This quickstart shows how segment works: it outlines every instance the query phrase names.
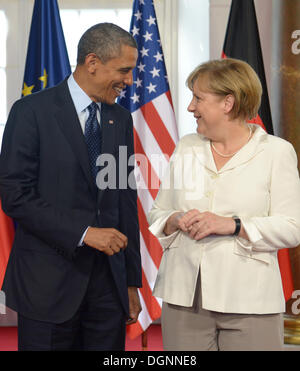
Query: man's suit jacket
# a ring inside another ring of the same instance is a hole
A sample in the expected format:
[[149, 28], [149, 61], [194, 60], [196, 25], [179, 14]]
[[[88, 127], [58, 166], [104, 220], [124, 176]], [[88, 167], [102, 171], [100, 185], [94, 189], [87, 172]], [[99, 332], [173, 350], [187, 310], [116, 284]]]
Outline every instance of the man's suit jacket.
[[[285, 304], [277, 255], [278, 249], [298, 246], [300, 242], [300, 184], [297, 166], [297, 156], [291, 144], [280, 138], [269, 135], [258, 126], [253, 125], [254, 135], [250, 141], [218, 171], [214, 163], [209, 140], [197, 134], [191, 134], [182, 138], [176, 148], [176, 152], [170, 162], [170, 172], [164, 181], [148, 217], [151, 232], [158, 237], [163, 247], [164, 251], [153, 294], [170, 303], [188, 307], [193, 305], [194, 295], [198, 276], [200, 271], [203, 309], [231, 313], [277, 313], [285, 311]], [[197, 208], [200, 212], [208, 211], [226, 217], [239, 216], [251, 241], [235, 236], [211, 235], [199, 241], [192, 240], [188, 234], [178, 231], [166, 237], [163, 232], [166, 221], [175, 211], [186, 211]], [[169, 178], [169, 188], [164, 185]]]
[[[68, 320], [78, 308], [85, 293], [97, 251], [87, 246], [77, 247], [87, 226], [116, 228], [128, 237], [128, 245], [126, 249], [108, 258], [111, 269], [124, 309], [128, 314], [128, 286], [141, 286], [141, 267], [139, 247], [139, 232], [137, 215], [136, 190], [130, 188], [98, 190], [93, 182], [85, 140], [66, 80], [58, 86], [24, 98], [16, 102], [12, 107], [5, 129], [0, 160], [0, 194], [4, 211], [16, 221], [17, 227], [14, 241], [2, 289], [6, 294], [7, 306], [30, 318], [57, 323]], [[102, 134], [102, 153], [112, 154], [116, 159], [116, 174], [119, 174], [118, 155], [120, 146], [127, 146], [128, 159], [133, 153], [133, 129], [131, 115], [127, 110], [116, 104], [110, 106], [103, 104], [101, 116]], [[128, 174], [134, 169], [128, 167]]]

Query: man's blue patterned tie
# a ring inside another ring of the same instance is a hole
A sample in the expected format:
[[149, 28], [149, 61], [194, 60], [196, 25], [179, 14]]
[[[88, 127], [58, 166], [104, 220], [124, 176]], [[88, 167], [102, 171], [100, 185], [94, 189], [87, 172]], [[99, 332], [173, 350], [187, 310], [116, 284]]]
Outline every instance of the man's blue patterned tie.
[[89, 111], [89, 115], [85, 125], [85, 138], [87, 145], [90, 162], [92, 173], [96, 184], [96, 178], [98, 170], [96, 165], [96, 161], [101, 152], [101, 129], [99, 123], [97, 119], [97, 115], [98, 105], [94, 102], [93, 102], [87, 107]]

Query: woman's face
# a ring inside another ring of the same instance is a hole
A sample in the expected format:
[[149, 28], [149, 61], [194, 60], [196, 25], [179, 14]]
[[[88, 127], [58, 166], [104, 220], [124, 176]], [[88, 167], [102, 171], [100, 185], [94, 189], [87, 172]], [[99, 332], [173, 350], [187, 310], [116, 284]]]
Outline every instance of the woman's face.
[[197, 80], [194, 84], [192, 92], [193, 93], [193, 97], [187, 109], [188, 111], [192, 113], [196, 119], [197, 127], [197, 132], [202, 135], [210, 139], [214, 138], [214, 133], [217, 133], [220, 128], [225, 117], [225, 97], [221, 97], [218, 95], [207, 92], [207, 89], [201, 88], [201, 83]]

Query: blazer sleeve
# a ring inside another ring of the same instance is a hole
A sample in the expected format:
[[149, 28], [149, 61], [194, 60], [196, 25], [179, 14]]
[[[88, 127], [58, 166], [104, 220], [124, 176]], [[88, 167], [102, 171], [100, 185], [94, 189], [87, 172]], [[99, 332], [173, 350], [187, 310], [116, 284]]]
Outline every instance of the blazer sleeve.
[[16, 223], [24, 228], [29, 232], [42, 240], [66, 257], [72, 258], [76, 250], [78, 244], [86, 228], [89, 223], [93, 223], [93, 218], [89, 213], [79, 210], [75, 213], [64, 211], [51, 204], [41, 197], [38, 191], [39, 175], [40, 171], [39, 166], [39, 156], [42, 144], [40, 141], [39, 128], [35, 115], [35, 111], [32, 100], [28, 100], [24, 98], [15, 103], [10, 112], [4, 133], [1, 153], [0, 158], [0, 193], [3, 209], [6, 214], [14, 219]]
[[249, 237], [250, 241], [241, 238], [237, 238], [237, 242], [243, 247], [249, 250], [272, 252], [279, 249], [297, 247], [300, 243], [300, 185], [299, 176], [297, 168], [297, 156], [293, 147], [289, 142], [282, 140], [273, 152], [273, 158], [270, 183], [269, 187], [270, 201], [269, 215], [263, 217], [241, 218], [244, 227]]
[[175, 160], [179, 154], [180, 148], [180, 141], [176, 147], [175, 151], [170, 159], [166, 172], [162, 181], [160, 187], [159, 191], [151, 209], [147, 216], [149, 224], [149, 229], [152, 234], [157, 237], [163, 249], [164, 250], [170, 247], [175, 240], [178, 236], [180, 231], [176, 231], [170, 235], [166, 236], [163, 231], [166, 223], [169, 217], [176, 212], [182, 211], [173, 208], [174, 186], [174, 170]]

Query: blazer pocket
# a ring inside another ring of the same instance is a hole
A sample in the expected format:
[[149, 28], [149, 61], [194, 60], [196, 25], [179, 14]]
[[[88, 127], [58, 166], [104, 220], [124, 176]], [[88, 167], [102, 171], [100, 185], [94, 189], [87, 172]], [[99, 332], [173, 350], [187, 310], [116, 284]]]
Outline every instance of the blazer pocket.
[[234, 254], [238, 255], [251, 259], [257, 260], [269, 265], [270, 263], [270, 254], [266, 252], [262, 252], [250, 250], [248, 250], [239, 245], [236, 241], [234, 247]]
[[181, 231], [177, 231], [168, 237], [173, 236], [172, 242], [169, 244], [168, 249], [178, 248], [182, 248], [183, 250], [187, 249], [191, 249], [196, 246], [196, 247], [198, 250], [201, 244], [201, 242], [200, 241], [196, 241], [192, 239], [185, 233]]
[[158, 239], [163, 250], [163, 252], [170, 249], [179, 247], [180, 245], [179, 241], [180, 239], [180, 235], [181, 235], [180, 231], [177, 231], [171, 234], [171, 235], [159, 237]]

